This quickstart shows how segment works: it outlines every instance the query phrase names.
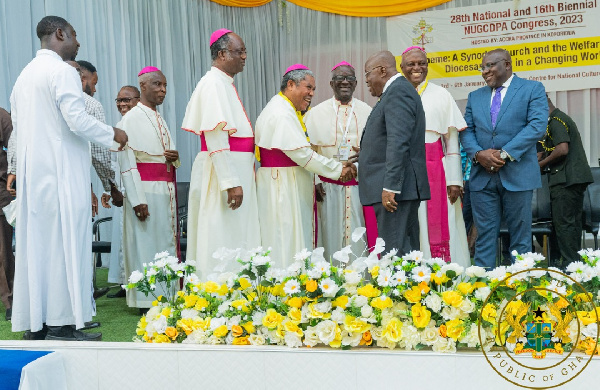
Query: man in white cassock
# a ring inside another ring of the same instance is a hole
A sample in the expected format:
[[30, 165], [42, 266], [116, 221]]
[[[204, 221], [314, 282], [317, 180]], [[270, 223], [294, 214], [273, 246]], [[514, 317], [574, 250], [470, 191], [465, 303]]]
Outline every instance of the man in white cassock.
[[102, 337], [100, 333], [85, 333], [75, 329], [84, 327], [84, 323], [91, 320], [95, 311], [90, 283], [92, 279], [91, 242], [92, 237], [90, 171], [91, 162], [89, 141], [110, 148], [113, 139], [123, 147], [128, 138], [122, 130], [105, 125], [86, 113], [80, 77], [75, 69], [63, 61], [75, 59], [79, 46], [73, 27], [65, 19], [54, 16], [46, 16], [37, 25], [37, 34], [41, 41], [41, 49], [19, 75], [10, 98], [13, 125], [17, 135], [17, 194], [16, 261], [12, 323], [12, 331], [30, 330], [23, 336], [28, 339], [77, 340], [96, 340]]
[[249, 249], [259, 246], [261, 241], [258, 219], [255, 179], [254, 132], [233, 83], [233, 77], [244, 69], [246, 57], [246, 49], [241, 38], [230, 30], [220, 29], [211, 34], [210, 44], [212, 67], [200, 80], [189, 101], [181, 128], [200, 136], [201, 148], [192, 167], [188, 205], [187, 258], [196, 260], [200, 278], [206, 280], [220, 262], [212, 256], [220, 247]]
[[422, 47], [409, 47], [402, 55], [401, 68], [406, 78], [417, 90], [421, 98], [426, 118], [426, 130], [425, 134], [427, 169], [432, 199], [421, 202], [419, 209], [420, 244], [425, 257], [440, 257], [467, 267], [471, 265], [466, 232], [462, 213], [461, 200], [463, 183], [458, 132], [467, 126], [454, 99], [446, 89], [427, 80], [428, 64], [427, 57]]
[[[135, 270], [143, 272], [143, 264], [154, 261], [155, 253], [166, 251], [173, 256], [178, 256], [176, 188], [175, 170], [180, 166], [179, 156], [166, 123], [157, 110], [157, 106], [162, 104], [166, 95], [167, 83], [165, 76], [158, 68], [149, 66], [139, 71], [140, 100], [137, 105], [124, 115], [118, 126], [126, 132], [129, 138], [128, 144], [123, 151], [117, 153], [125, 195], [123, 214], [123, 239], [122, 244], [125, 272], [128, 277]], [[132, 288], [126, 292], [127, 306], [143, 309], [151, 308], [154, 297], [148, 296]], [[155, 296], [164, 295], [165, 291], [160, 290], [158, 285]]]
[[[364, 102], [353, 97], [357, 82], [354, 66], [344, 61], [334, 66], [330, 83], [334, 96], [311, 109], [305, 114], [305, 121], [310, 141], [316, 152], [326, 157], [346, 162], [352, 154], [352, 147], [358, 147], [366, 121], [372, 108]], [[315, 177], [318, 214], [318, 245], [323, 245], [325, 258], [329, 259], [335, 252], [350, 244], [354, 254], [361, 255], [366, 248], [364, 239], [354, 243], [351, 239], [352, 232], [358, 227], [365, 227], [365, 217], [358, 193], [358, 183], [354, 180], [344, 183], [321, 176]], [[376, 230], [376, 219], [374, 226]]]
[[331, 180], [346, 181], [353, 179], [356, 175], [356, 169], [353, 164], [341, 162], [318, 154], [311, 147], [301, 113], [307, 109], [314, 93], [315, 80], [311, 71], [305, 65], [297, 64], [289, 67], [283, 77], [280, 93], [274, 96], [260, 114], [256, 123], [256, 143], [259, 148], [261, 166], [257, 172], [257, 187], [260, 224], [263, 246], [272, 248], [271, 257], [272, 265], [282, 268], [292, 263], [294, 254], [305, 248], [312, 249], [316, 246], [315, 193], [315, 174]]

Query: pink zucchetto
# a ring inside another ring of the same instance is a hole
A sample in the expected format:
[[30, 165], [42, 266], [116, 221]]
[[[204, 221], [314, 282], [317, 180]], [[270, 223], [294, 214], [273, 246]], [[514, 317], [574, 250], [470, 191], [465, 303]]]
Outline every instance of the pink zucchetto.
[[421, 51], [426, 54], [425, 48], [418, 46], [410, 46], [402, 52], [402, 56], [403, 55], [408, 52], [412, 50], [417, 49]]
[[347, 66], [353, 69], [355, 68], [349, 63], [345, 61], [343, 61], [335, 65], [332, 69], [332, 71], [336, 69], [341, 66]]
[[160, 72], [160, 69], [156, 68], [158, 67], [150, 66], [146, 66], [138, 73], [138, 77], [144, 74], [154, 72]]
[[310, 70], [309, 68], [302, 64], [298, 64], [300, 63], [296, 64], [295, 64], [287, 68], [284, 74], [284, 75], [292, 71], [297, 70]]
[[232, 32], [231, 30], [225, 29], [218, 29], [212, 33], [210, 38], [210, 42], [209, 46], [211, 46], [220, 38], [224, 35]]

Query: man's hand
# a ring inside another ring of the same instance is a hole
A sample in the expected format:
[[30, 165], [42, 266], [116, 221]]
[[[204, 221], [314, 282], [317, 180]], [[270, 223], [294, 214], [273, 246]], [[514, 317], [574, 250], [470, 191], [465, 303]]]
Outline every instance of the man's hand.
[[111, 196], [113, 205], [117, 207], [122, 207], [123, 205], [123, 195], [119, 190], [114, 183], [111, 183]]
[[398, 205], [394, 198], [395, 198], [395, 193], [384, 190], [382, 192], [382, 203], [384, 208], [389, 212], [393, 212], [397, 209], [397, 205]]
[[477, 162], [485, 168], [489, 173], [493, 173], [497, 172], [500, 168], [504, 166], [506, 162], [500, 158], [500, 150], [492, 149], [485, 150], [481, 150], [477, 155]]
[[134, 209], [134, 210], [138, 219], [143, 222], [146, 218], [150, 216], [148, 209], [148, 205], [146, 204], [141, 204], [132, 208]]
[[91, 195], [92, 213], [92, 217], [95, 217], [98, 213], [98, 200], [96, 196], [92, 190]]
[[[6, 187], [11, 196], [16, 196], [16, 180], [16, 175], [12, 174], [8, 174], [7, 178], [7, 182]], [[15, 188], [13, 188], [13, 184], [15, 187]]]
[[355, 165], [352, 163], [348, 161], [347, 161], [343, 163], [343, 167], [342, 172], [340, 176], [339, 181], [346, 182], [351, 180], [355, 178], [357, 174], [357, 170]]
[[243, 190], [241, 186], [237, 186], [239, 187], [235, 187], [227, 189], [228, 199], [227, 198], [227, 203], [232, 210], [235, 210], [241, 206], [243, 199]]
[[122, 151], [128, 141], [128, 137], [126, 133], [121, 129], [114, 127], [113, 126], [114, 134], [113, 140], [116, 142], [120, 145], [118, 149], [120, 151]]
[[538, 162], [540, 162], [544, 159], [545, 153], [543, 152], [538, 152], [537, 154], [537, 158]]
[[110, 194], [104, 193], [103, 193], [101, 197], [101, 203], [104, 208], [111, 208], [110, 204], [109, 203], [111, 197]]
[[447, 187], [447, 193], [451, 204], [454, 204], [459, 197], [462, 197], [462, 193], [463, 191], [461, 187], [457, 185], [450, 185], [448, 186]]
[[164, 155], [167, 162], [171, 162], [171, 163], [176, 161], [179, 159], [179, 155], [177, 150], [165, 150]]
[[350, 155], [348, 160], [349, 162], [354, 163], [358, 162], [360, 150], [360, 147], [358, 147], [352, 146], [352, 150], [356, 153], [352, 155]]
[[323, 202], [324, 198], [326, 194], [324, 189], [322, 183], [319, 183], [315, 185], [315, 197], [317, 202]]

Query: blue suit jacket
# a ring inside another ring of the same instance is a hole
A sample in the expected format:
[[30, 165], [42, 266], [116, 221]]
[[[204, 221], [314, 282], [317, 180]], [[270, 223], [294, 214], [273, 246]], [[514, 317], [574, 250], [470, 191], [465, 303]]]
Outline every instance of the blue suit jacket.
[[[492, 96], [492, 89], [486, 86], [469, 93], [465, 116], [467, 128], [460, 133], [460, 140], [469, 157], [473, 158], [477, 151], [489, 149], [503, 149], [516, 161], [509, 161], [495, 174], [499, 174], [503, 187], [510, 191], [520, 191], [531, 190], [541, 187], [541, 179], [536, 150], [536, 142], [540, 140], [545, 132], [548, 118], [548, 108], [544, 85], [539, 82], [522, 79], [514, 75], [502, 103], [501, 108], [497, 117], [496, 126], [492, 128], [490, 109]], [[473, 164], [470, 179], [470, 190], [475, 191], [482, 190], [490, 180], [492, 173], [488, 173], [480, 164]]]

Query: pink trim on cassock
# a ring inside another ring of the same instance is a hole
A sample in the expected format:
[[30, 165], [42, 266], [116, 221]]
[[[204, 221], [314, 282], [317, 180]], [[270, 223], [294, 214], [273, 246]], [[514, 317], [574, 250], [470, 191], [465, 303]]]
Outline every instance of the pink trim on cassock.
[[[229, 137], [229, 143], [230, 147], [229, 150], [233, 152], [247, 152], [254, 153], [255, 150], [254, 137]], [[204, 134], [203, 132], [200, 136], [201, 142], [201, 152], [207, 152], [208, 150]]]
[[447, 187], [446, 183], [445, 172], [442, 160], [444, 156], [442, 142], [440, 138], [435, 142], [425, 144], [426, 152], [426, 164], [431, 194], [431, 199], [427, 201], [428, 231], [431, 255], [433, 257], [439, 257], [443, 259], [447, 262], [451, 262], [449, 243], [450, 239], [448, 219]]
[[162, 181], [171, 182], [175, 183], [175, 167], [171, 165], [169, 166], [169, 170], [167, 170], [167, 164], [161, 163], [137, 163], [137, 168], [139, 172], [142, 181]]
[[294, 167], [298, 165], [281, 150], [277, 149], [267, 149], [259, 147], [259, 151], [261, 159], [261, 167], [270, 168]]
[[[368, 248], [371, 253], [373, 251], [378, 236], [378, 232], [376, 216], [374, 210], [372, 206], [363, 206], [363, 212], [365, 223], [367, 243]], [[359, 184], [355, 179], [345, 182], [329, 179], [325, 177], [318, 175], [321, 181], [333, 184], [344, 186], [355, 186]]]

